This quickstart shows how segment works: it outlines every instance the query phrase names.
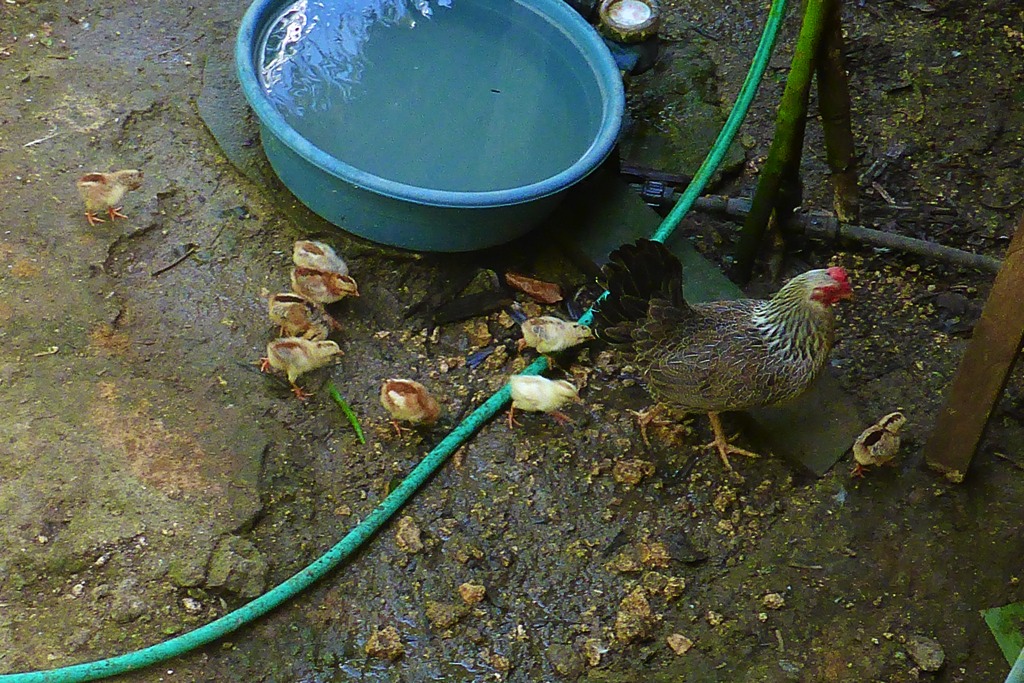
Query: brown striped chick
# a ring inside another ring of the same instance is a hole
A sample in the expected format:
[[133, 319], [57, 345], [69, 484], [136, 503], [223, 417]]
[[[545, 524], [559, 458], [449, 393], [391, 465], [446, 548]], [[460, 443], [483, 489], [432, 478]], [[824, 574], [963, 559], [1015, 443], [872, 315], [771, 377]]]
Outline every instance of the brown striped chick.
[[285, 372], [293, 392], [298, 399], [304, 400], [311, 395], [296, 385], [295, 380], [302, 374], [329, 364], [335, 356], [343, 353], [335, 341], [314, 341], [300, 337], [285, 337], [271, 341], [267, 346], [267, 356], [261, 359], [260, 369], [265, 372], [272, 368]]
[[311, 269], [335, 273], [339, 275], [348, 275], [349, 271], [347, 264], [330, 246], [322, 242], [309, 240], [300, 240], [295, 242], [293, 250], [293, 261], [296, 266]]
[[863, 477], [867, 467], [883, 465], [891, 465], [900, 447], [901, 440], [898, 432], [906, 422], [906, 418], [902, 413], [897, 411], [884, 416], [874, 425], [865, 430], [856, 440], [852, 448], [855, 464], [850, 476]]
[[339, 329], [340, 327], [336, 320], [327, 313], [321, 305], [293, 293], [277, 293], [268, 299], [268, 315], [272, 322], [279, 326], [281, 337], [303, 337], [309, 340], [317, 341], [326, 339], [332, 329]]
[[90, 225], [106, 222], [95, 214], [100, 211], [106, 211], [110, 219], [127, 217], [118, 206], [127, 192], [139, 188], [143, 181], [143, 171], [130, 169], [110, 173], [102, 172], [87, 173], [79, 178], [76, 185], [80, 195], [85, 204], [85, 215]]
[[399, 425], [399, 421], [408, 422], [415, 426], [428, 426], [434, 424], [440, 416], [441, 407], [422, 383], [407, 379], [391, 378], [383, 381], [380, 393], [380, 401], [382, 405], [392, 418], [391, 422], [400, 437], [403, 428]]
[[351, 276], [298, 266], [291, 270], [291, 284], [294, 292], [313, 302], [324, 304], [336, 302], [348, 296], [359, 297], [358, 285]]
[[518, 342], [518, 348], [521, 353], [525, 347], [535, 348], [539, 353], [547, 355], [567, 349], [593, 338], [593, 331], [587, 326], [552, 316], [539, 316], [528, 319], [521, 324], [521, 329], [523, 336]]
[[568, 401], [581, 402], [577, 389], [573, 384], [565, 380], [553, 380], [537, 375], [514, 375], [508, 380], [512, 402], [508, 415], [509, 428], [519, 424], [514, 418], [515, 409], [534, 412], [544, 412], [549, 414], [559, 423], [569, 422], [569, 418], [557, 410]]

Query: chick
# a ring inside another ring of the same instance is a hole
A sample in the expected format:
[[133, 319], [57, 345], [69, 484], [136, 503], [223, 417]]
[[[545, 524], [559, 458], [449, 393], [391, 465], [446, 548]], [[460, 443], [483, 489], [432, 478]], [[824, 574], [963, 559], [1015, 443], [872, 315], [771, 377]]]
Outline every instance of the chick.
[[329, 245], [321, 242], [309, 240], [300, 240], [295, 242], [293, 250], [293, 263], [299, 267], [335, 273], [339, 275], [348, 275], [349, 271], [347, 264]]
[[270, 342], [267, 346], [267, 356], [261, 359], [260, 369], [265, 372], [271, 367], [286, 373], [293, 392], [298, 399], [303, 400], [311, 396], [295, 384], [296, 378], [302, 374], [329, 364], [333, 357], [343, 353], [335, 341], [313, 341], [300, 337], [283, 337]]
[[280, 336], [296, 336], [315, 341], [326, 339], [332, 329], [339, 329], [340, 327], [336, 320], [327, 313], [321, 305], [292, 293], [278, 293], [268, 299], [268, 314], [271, 320], [280, 327]]
[[88, 173], [79, 178], [76, 184], [80, 195], [84, 201], [86, 210], [85, 215], [90, 225], [106, 222], [95, 214], [99, 211], [106, 211], [111, 220], [118, 217], [127, 218], [118, 205], [127, 192], [139, 188], [143, 181], [143, 172], [132, 169], [110, 173], [98, 172]]
[[392, 418], [392, 424], [400, 437], [403, 428], [399, 425], [399, 421], [407, 421], [415, 426], [435, 424], [440, 414], [441, 409], [438, 403], [428, 391], [425, 386], [415, 381], [407, 379], [391, 378], [383, 381], [380, 393], [380, 401], [382, 405]]
[[323, 304], [336, 302], [347, 296], [359, 297], [357, 284], [351, 276], [319, 270], [297, 266], [291, 270], [291, 284], [294, 292], [311, 301]]
[[514, 411], [517, 407], [522, 410], [544, 412], [551, 414], [554, 419], [561, 423], [570, 421], [568, 417], [557, 410], [568, 401], [581, 402], [576, 387], [566, 380], [553, 380], [537, 375], [514, 375], [508, 380], [512, 402], [508, 415], [509, 428], [519, 424], [514, 418]]
[[528, 319], [521, 324], [521, 328], [523, 336], [518, 343], [518, 348], [521, 353], [525, 347], [530, 347], [545, 355], [561, 351], [593, 338], [593, 333], [590, 327], [551, 316], [539, 316]]
[[874, 425], [865, 430], [856, 440], [852, 448], [855, 464], [850, 476], [863, 477], [866, 467], [891, 464], [899, 449], [901, 440], [898, 432], [906, 422], [906, 418], [902, 413], [897, 411], [884, 416]]

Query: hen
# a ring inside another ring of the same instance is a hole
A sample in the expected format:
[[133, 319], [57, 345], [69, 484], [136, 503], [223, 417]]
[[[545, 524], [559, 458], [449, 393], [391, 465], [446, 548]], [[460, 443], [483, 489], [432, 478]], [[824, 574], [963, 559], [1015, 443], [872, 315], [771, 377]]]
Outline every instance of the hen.
[[718, 413], [779, 404], [802, 393], [824, 368], [834, 340], [833, 304], [853, 294], [846, 272], [838, 267], [808, 271], [790, 280], [769, 300], [738, 299], [689, 305], [682, 296], [682, 264], [663, 244], [643, 239], [632, 245], [624, 245], [613, 252], [604, 270], [608, 293], [595, 307], [594, 327], [598, 337], [630, 349], [654, 398], [680, 413], [708, 412], [715, 438], [707, 447], [715, 447], [728, 470], [732, 470], [727, 454], [757, 455], [728, 443]]

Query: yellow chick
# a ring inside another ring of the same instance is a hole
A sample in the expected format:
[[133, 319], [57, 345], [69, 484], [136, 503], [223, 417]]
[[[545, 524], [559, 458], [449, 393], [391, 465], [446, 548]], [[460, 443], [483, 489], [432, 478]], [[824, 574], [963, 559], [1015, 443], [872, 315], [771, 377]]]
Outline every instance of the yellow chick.
[[260, 369], [265, 372], [272, 368], [285, 372], [292, 387], [293, 392], [298, 399], [304, 400], [311, 395], [296, 385], [295, 380], [302, 374], [329, 364], [334, 357], [343, 353], [335, 341], [313, 341], [300, 337], [285, 337], [271, 341], [267, 346], [267, 356], [261, 360]]
[[898, 432], [906, 422], [906, 418], [902, 413], [897, 411], [884, 416], [874, 425], [865, 430], [856, 440], [852, 448], [855, 464], [850, 476], [863, 477], [867, 467], [891, 464], [900, 447], [901, 440]]
[[336, 320], [327, 313], [322, 306], [293, 293], [277, 293], [268, 299], [268, 314], [270, 319], [279, 326], [281, 336], [289, 337], [294, 336], [316, 341], [326, 339], [332, 329], [339, 329], [340, 327]]
[[392, 423], [400, 437], [403, 428], [399, 425], [399, 421], [406, 421], [416, 426], [434, 424], [439, 417], [441, 409], [439, 404], [421, 383], [407, 379], [391, 378], [383, 381], [380, 393], [380, 401], [382, 405], [392, 418]]
[[297, 266], [291, 270], [291, 284], [294, 292], [307, 299], [314, 302], [324, 304], [336, 302], [347, 296], [359, 297], [358, 285], [351, 276], [319, 270]]
[[339, 275], [348, 275], [349, 271], [347, 264], [329, 245], [318, 241], [306, 240], [300, 240], [295, 242], [293, 250], [293, 263], [299, 267], [335, 273]]
[[593, 338], [593, 333], [590, 327], [551, 316], [540, 316], [527, 319], [521, 324], [521, 328], [523, 336], [518, 343], [520, 353], [525, 347], [530, 347], [545, 355], [561, 351]]
[[127, 192], [139, 188], [143, 181], [143, 171], [131, 169], [111, 173], [99, 172], [88, 173], [80, 177], [76, 183], [79, 193], [85, 204], [86, 211], [85, 215], [90, 225], [106, 222], [95, 214], [99, 211], [106, 211], [111, 220], [118, 217], [127, 218], [118, 205]]
[[581, 402], [577, 389], [573, 384], [565, 380], [553, 380], [537, 375], [514, 375], [509, 379], [509, 384], [512, 401], [508, 416], [509, 428], [519, 424], [514, 418], [514, 409], [549, 413], [560, 424], [571, 420], [557, 410], [568, 401]]

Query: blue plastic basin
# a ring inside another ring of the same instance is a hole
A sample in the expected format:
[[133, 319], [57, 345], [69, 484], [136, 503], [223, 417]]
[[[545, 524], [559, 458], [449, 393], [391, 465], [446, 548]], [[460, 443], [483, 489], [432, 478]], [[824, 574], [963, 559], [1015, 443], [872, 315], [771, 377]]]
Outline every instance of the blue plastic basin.
[[[620, 73], [604, 42], [590, 25], [562, 0], [490, 0], [526, 8], [529, 21], [544, 22], [545, 49], [557, 50], [559, 59], [573, 61], [573, 71], [596, 109], [585, 117], [595, 122], [592, 139], [575, 161], [561, 170], [521, 186], [465, 191], [417, 186], [354, 166], [351, 159], [336, 158], [309, 140], [292, 126], [265, 91], [258, 66], [270, 26], [295, 0], [255, 0], [242, 19], [235, 47], [236, 66], [244, 94], [260, 121], [262, 144], [273, 169], [292, 193], [315, 212], [344, 230], [376, 242], [414, 250], [454, 252], [479, 249], [501, 244], [525, 234], [551, 212], [567, 190], [597, 167], [610, 154], [618, 134], [625, 103]], [[501, 164], [502, 159], [466, 159], [465, 164], [484, 163]], [[458, 78], [458, 69], [472, 68], [472, 64], [452, 65], [453, 78]], [[540, 55], [526, 53], [516, 59], [545, 59]], [[451, 0], [456, 4], [481, 0]], [[538, 142], [537, 154], [545, 153]]]

